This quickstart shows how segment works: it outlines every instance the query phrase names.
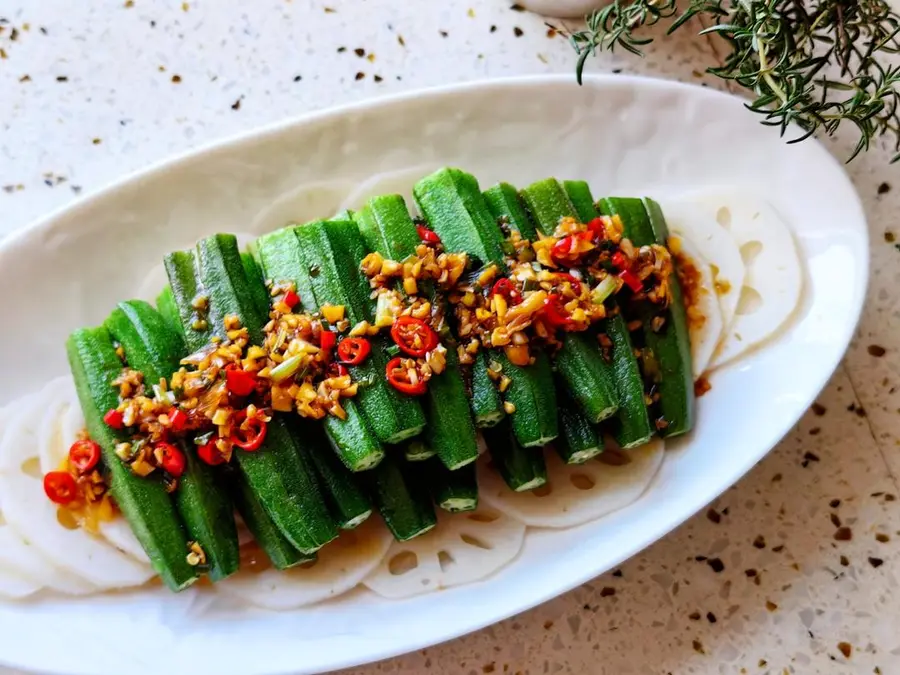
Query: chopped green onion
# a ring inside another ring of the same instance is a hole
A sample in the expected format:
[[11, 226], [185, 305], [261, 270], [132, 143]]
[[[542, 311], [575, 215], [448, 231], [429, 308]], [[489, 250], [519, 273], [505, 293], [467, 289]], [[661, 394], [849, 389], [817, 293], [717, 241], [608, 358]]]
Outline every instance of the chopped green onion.
[[194, 440], [195, 445], [202, 446], [207, 444], [212, 440], [216, 433], [215, 431], [209, 431], [209, 432], [196, 436]]
[[302, 359], [302, 355], [296, 355], [287, 359], [277, 366], [272, 369], [270, 376], [273, 382], [279, 383], [294, 375], [299, 370]]
[[385, 350], [390, 357], [394, 357], [400, 355], [400, 350], [399, 346], [395, 344], [390, 344]]
[[616, 290], [618, 286], [618, 283], [615, 277], [607, 276], [592, 290], [591, 297], [592, 302], [599, 305], [604, 303], [606, 299], [612, 295]]

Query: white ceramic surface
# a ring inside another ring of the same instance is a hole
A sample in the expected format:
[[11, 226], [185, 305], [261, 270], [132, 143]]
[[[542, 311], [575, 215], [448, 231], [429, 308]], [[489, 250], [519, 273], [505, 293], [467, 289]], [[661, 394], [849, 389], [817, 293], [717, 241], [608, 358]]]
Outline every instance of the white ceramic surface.
[[[806, 264], [807, 286], [804, 307], [780, 341], [715, 374], [712, 392], [700, 400], [696, 432], [671, 449], [652, 488], [634, 504], [608, 518], [567, 531], [529, 533], [524, 550], [513, 564], [485, 582], [408, 600], [387, 602], [361, 591], [311, 610], [282, 615], [210, 605], [197, 589], [176, 597], [158, 591], [78, 600], [55, 600], [0, 607], [0, 661], [44, 671], [99, 673], [194, 671], [199, 661], [223, 673], [308, 672], [381, 658], [456, 636], [535, 605], [601, 573], [660, 537], [712, 499], [756, 463], [803, 413], [839, 361], [858, 318], [866, 286], [868, 241], [861, 207], [841, 167], [815, 142], [789, 147], [745, 111], [741, 101], [702, 89], [653, 80], [597, 77], [578, 90], [567, 78], [531, 78], [462, 86], [357, 105], [270, 128], [171, 162], [129, 179], [9, 239], [0, 250], [0, 285], [17, 291], [0, 299], [0, 312], [17, 320], [6, 329], [0, 361], [5, 377], [0, 403], [38, 388], [40, 382], [65, 370], [62, 341], [72, 327], [101, 320], [115, 301], [136, 290], [143, 274], [166, 252], [213, 231], [241, 231], [280, 196], [307, 182], [332, 179], [359, 181], [376, 172], [433, 162], [463, 165], [487, 184], [500, 178], [520, 184], [548, 175], [588, 179], [596, 193], [663, 195], [726, 182], [765, 196], [792, 226]], [[86, 619], [99, 634], [142, 635], [155, 647], [142, 653], [124, 639], [95, 652], [89, 662], [74, 663], [69, 656], [81, 648], [83, 635], [69, 628]], [[46, 298], [55, 298], [53, 322], [46, 322]]]

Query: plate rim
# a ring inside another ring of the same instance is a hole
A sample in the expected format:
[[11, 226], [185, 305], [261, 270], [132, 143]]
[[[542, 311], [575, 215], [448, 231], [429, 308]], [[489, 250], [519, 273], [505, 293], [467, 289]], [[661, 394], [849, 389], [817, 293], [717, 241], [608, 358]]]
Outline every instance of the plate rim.
[[[482, 79], [418, 88], [338, 105], [284, 118], [229, 135], [165, 157], [146, 166], [136, 169], [84, 196], [59, 207], [8, 234], [0, 243], [0, 253], [24, 244], [44, 229], [52, 229], [54, 221], [62, 217], [77, 217], [81, 210], [91, 208], [127, 186], [151, 180], [180, 164], [209, 158], [220, 152], [233, 151], [248, 143], [256, 143], [300, 127], [326, 120], [380, 108], [400, 105], [421, 97], [450, 96], [480, 90], [546, 86], [567, 82], [577, 87], [569, 74], [542, 74]], [[619, 565], [673, 531], [734, 485], [781, 442], [795, 425], [797, 421], [779, 426], [778, 441], [739, 462], [709, 494], [703, 492], [696, 507], [679, 510], [669, 517], [657, 519], [636, 544], [613, 556], [614, 562], [603, 570], [588, 569], [528, 598], [511, 611], [507, 606], [494, 611], [478, 611], [477, 619], [444, 633], [440, 640], [411, 638], [401, 645], [386, 643], [386, 647], [367, 649], [364, 660], [349, 655], [331, 659], [328, 669], [347, 668], [386, 659], [452, 640], [526, 611], [562, 595]], [[843, 360], [859, 324], [865, 304], [870, 278], [870, 256], [862, 257], [854, 283], [856, 291], [853, 310], [842, 332], [833, 342], [840, 346], [810, 388], [811, 394], [802, 407], [806, 410], [823, 390]], [[599, 73], [584, 76], [585, 89], [612, 86], [659, 89], [745, 102], [743, 97], [690, 83], [648, 76]], [[868, 251], [871, 244], [866, 212], [858, 191], [843, 166], [818, 139], [810, 138], [804, 143], [815, 144], [849, 189], [860, 216], [860, 228], [854, 228]], [[255, 670], [273, 675], [313, 671], [298, 663], [299, 668], [288, 670]], [[4, 655], [0, 653], [0, 663], [6, 662]], [[12, 667], [32, 667], [21, 663]]]

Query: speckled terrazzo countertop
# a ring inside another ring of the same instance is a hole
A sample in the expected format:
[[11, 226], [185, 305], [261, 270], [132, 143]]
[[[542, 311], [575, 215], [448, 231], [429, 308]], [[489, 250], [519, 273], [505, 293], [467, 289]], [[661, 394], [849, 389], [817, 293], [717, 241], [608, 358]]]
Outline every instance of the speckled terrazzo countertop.
[[[900, 169], [888, 165], [889, 152], [877, 148], [848, 168], [863, 200], [870, 224], [874, 274], [861, 327], [845, 361], [815, 405], [778, 448], [707, 510], [615, 571], [527, 613], [455, 641], [351, 672], [683, 674], [687, 673], [900, 673], [900, 601], [896, 571], [900, 536], [896, 476], [900, 470], [900, 295], [900, 225], [894, 215], [900, 205]], [[511, 9], [504, 0], [448, 0], [442, 3], [401, 0], [255, 0], [127, 1], [0, 0], [0, 236], [153, 161], [210, 141], [309, 110], [423, 86], [488, 77], [570, 71], [574, 60], [567, 43], [537, 16]], [[716, 44], [682, 37], [652, 47], [644, 60], [622, 56], [596, 58], [590, 68], [660, 76], [719, 87], [723, 84], [700, 73], [716, 58]], [[852, 141], [836, 141], [835, 152], [844, 156]]]

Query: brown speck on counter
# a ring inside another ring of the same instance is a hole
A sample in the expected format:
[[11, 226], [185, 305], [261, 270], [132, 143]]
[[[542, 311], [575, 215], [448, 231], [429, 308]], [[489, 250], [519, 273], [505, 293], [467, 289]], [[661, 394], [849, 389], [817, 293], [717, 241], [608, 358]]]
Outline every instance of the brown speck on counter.
[[692, 645], [695, 651], [700, 654], [706, 654], [702, 644], [698, 639], [692, 640]]
[[811, 405], [811, 409], [813, 413], [817, 416], [823, 416], [827, 413], [827, 408], [816, 402]]
[[753, 546], [758, 549], [763, 549], [767, 546], [764, 538], [762, 535], [758, 535], [753, 542]]
[[698, 621], [701, 619], [701, 615], [699, 611], [695, 611], [688, 615], [689, 619], [693, 621]]
[[376, 56], [374, 53], [370, 53], [366, 56], [367, 60], [371, 63], [374, 63]]
[[482, 666], [482, 672], [485, 673], [493, 673], [495, 670], [495, 662], [491, 662]]
[[298, 82], [302, 81], [302, 75], [296, 75], [293, 79], [294, 82]]
[[707, 563], [713, 571], [717, 573], [721, 573], [725, 568], [724, 563], [718, 558], [712, 558], [708, 560], [707, 559]]
[[510, 5], [510, 9], [513, 11], [524, 12], [525, 8], [521, 5], [517, 3]]
[[57, 76], [56, 79], [57, 82], [68, 82], [68, 77], [66, 76]]
[[497, 26], [495, 25], [491, 25], [489, 31], [491, 33], [493, 33], [497, 31]]
[[188, 12], [190, 7], [188, 2], [183, 2], [181, 6], [183, 12]]
[[849, 659], [852, 652], [852, 648], [851, 644], [842, 641], [837, 644], [837, 649], [842, 653], [845, 658]]
[[868, 557], [868, 561], [873, 568], [877, 568], [884, 564], [884, 560], [876, 557]]
[[820, 427], [814, 427], [809, 430], [809, 435], [814, 436], [818, 435], [822, 432]]
[[706, 515], [707, 519], [716, 524], [719, 524], [721, 521], [721, 514], [713, 508], [711, 507], [707, 510]]
[[439, 30], [439, 35], [440, 33], [441, 37], [446, 38], [450, 35], [449, 34], [447, 31], [443, 30]]
[[780, 482], [782, 479], [782, 475], [781, 473], [778, 473], [774, 474], [771, 480], [771, 482]]
[[896, 241], [896, 237], [893, 232], [889, 231], [885, 231], [883, 237], [884, 235], [884, 241], [888, 243], [893, 243]]
[[548, 28], [546, 33], [546, 37], [551, 39], [556, 37], [558, 35], [558, 31], [554, 26], [547, 24]]
[[240, 109], [241, 105], [241, 101], [243, 97], [239, 97], [231, 106], [231, 109], [236, 111]]
[[839, 559], [840, 564], [845, 567], [849, 566], [850, 562], [848, 557], [844, 555], [841, 555]]
[[177, 84], [182, 82], [182, 79], [180, 75], [176, 74], [172, 75], [171, 82]]
[[619, 578], [621, 578], [623, 575], [621, 569], [616, 569], [612, 574], [612, 576]]
[[776, 553], [779, 553], [784, 550], [784, 545], [777, 545], [771, 548], [771, 550]]
[[832, 508], [837, 508], [841, 505], [841, 500], [839, 499], [833, 499], [829, 502], [829, 506]]
[[875, 538], [879, 543], [888, 543], [890, 540], [890, 536], [884, 533], [876, 533]]
[[354, 79], [358, 81], [364, 79], [365, 75], [365, 73], [360, 71], [361, 72], [357, 72]]
[[852, 530], [848, 527], [844, 526], [837, 529], [833, 536], [835, 540], [840, 541], [848, 541], [852, 540]]
[[7, 59], [8, 57], [8, 55], [6, 51], [2, 48], [0, 48], [0, 59]]
[[886, 349], [879, 345], [872, 344], [867, 347], [867, 351], [871, 356], [876, 357], [883, 357], [886, 353]]
[[354, 48], [354, 53], [359, 57], [361, 58], [365, 56], [365, 49], [361, 48], [356, 48], [355, 50]]
[[405, 41], [403, 37], [403, 36], [398, 34], [397, 36], [397, 40], [400, 45], [400, 46], [405, 47], [406, 45]]
[[125, 9], [126, 8], [130, 8], [134, 7], [134, 1], [132, 0], [126, 0], [124, 4]]
[[801, 464], [804, 468], [808, 466], [810, 462], [819, 462], [820, 458], [815, 454], [808, 451], [804, 453], [803, 460]]
[[877, 195], [881, 195], [885, 194], [890, 191], [891, 187], [887, 182], [882, 182], [877, 189]]
[[758, 663], [758, 667], [761, 668], [765, 667], [767, 665], [767, 661], [764, 659], [760, 659]]
[[600, 597], [609, 597], [615, 595], [616, 591], [613, 587], [606, 586], [601, 589], [600, 593]]
[[24, 75], [19, 78], [19, 82], [22, 83], [30, 82], [32, 78], [31, 79], [30, 75], [26, 74], [27, 75]]
[[517, 26], [513, 28], [513, 32], [516, 38], [521, 37], [524, 35], [524, 31], [519, 27]]
[[830, 517], [832, 524], [836, 527], [840, 527], [842, 523], [838, 515], [834, 513], [830, 513]]
[[92, 144], [94, 145], [98, 145], [102, 143], [102, 139], [100, 138], [93, 138], [92, 140]]
[[330, 14], [336, 13], [337, 11], [336, 9], [329, 7], [324, 7], [324, 12]]
[[555, 623], [551, 620], [546, 620], [543, 625], [544, 630], [549, 630], [554, 624]]
[[770, 600], [766, 600], [765, 606], [768, 611], [773, 612], [777, 610], [778, 609], [778, 605]]
[[383, 77], [379, 75], [375, 74], [373, 80], [377, 83], [379, 83], [383, 81]]
[[892, 502], [896, 500], [896, 496], [890, 493], [886, 493], [884, 496], [884, 501], [888, 502]]
[[713, 624], [717, 622], [717, 618], [714, 613], [713, 614], [711, 611], [707, 612], [706, 617], [709, 622], [709, 623]]
[[343, 53], [347, 51], [347, 48], [344, 46], [342, 46], [337, 48], [337, 52], [339, 53]]

